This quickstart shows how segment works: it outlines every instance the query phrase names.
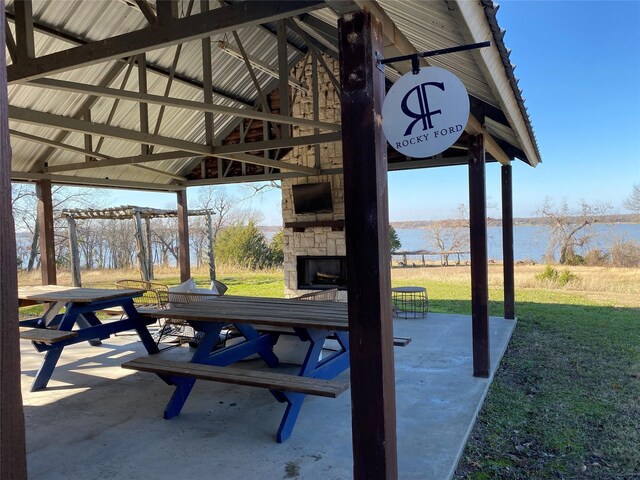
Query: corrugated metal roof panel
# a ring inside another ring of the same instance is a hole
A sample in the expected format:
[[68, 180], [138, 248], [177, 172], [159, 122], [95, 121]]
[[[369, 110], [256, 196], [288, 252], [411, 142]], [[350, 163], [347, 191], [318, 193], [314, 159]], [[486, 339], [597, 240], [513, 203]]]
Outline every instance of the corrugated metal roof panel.
[[[103, 0], [97, 3], [78, 0], [33, 0], [34, 17], [43, 27], [65, 32], [78, 40], [61, 39], [50, 32], [37, 30], [35, 34], [36, 52], [41, 55], [57, 52], [88, 41], [98, 40], [146, 27], [147, 21], [138, 9], [121, 0]], [[465, 43], [446, 1], [410, 1], [380, 0], [380, 4], [418, 50], [431, 50]], [[223, 39], [235, 45], [233, 34], [212, 38], [212, 77], [214, 88], [254, 105], [259, 97], [243, 61], [233, 58], [218, 48], [217, 41]], [[70, 117], [74, 116], [88, 95], [43, 89], [23, 84], [9, 86], [9, 98], [11, 105]], [[197, 84], [202, 83], [202, 48], [200, 40], [184, 43], [176, 71], [187, 81], [176, 81], [172, 84], [170, 96], [201, 102], [204, 96]], [[460, 77], [472, 95], [492, 105], [500, 107], [471, 52], [431, 58], [429, 63], [449, 69]], [[158, 134], [204, 144], [203, 112], [167, 107]], [[277, 39], [262, 27], [239, 29], [238, 34], [248, 55], [259, 59], [277, 69]], [[113, 168], [89, 169], [67, 173], [84, 177], [167, 183], [174, 181], [168, 177], [130, 166]], [[26, 172], [48, 147], [18, 138], [13, 138], [14, 154], [12, 169]], [[58, 74], [55, 78], [97, 86], [116, 62], [107, 62]], [[140, 130], [138, 102], [121, 100], [111, 122], [115, 126], [132, 130]], [[140, 146], [136, 143], [120, 139], [106, 138], [99, 152], [112, 157], [122, 157], [140, 154]], [[174, 60], [176, 47], [152, 50], [146, 54], [148, 64], [169, 71]], [[99, 98], [91, 108], [92, 122], [106, 124], [115, 101], [111, 98]], [[145, 165], [175, 174], [184, 173], [185, 166], [192, 163], [188, 158], [149, 163]], [[148, 93], [163, 96], [168, 77], [148, 69], [147, 75]], [[84, 161], [84, 155], [56, 149], [47, 160], [50, 166]], [[55, 138], [59, 130], [11, 122], [11, 127], [35, 135]], [[237, 122], [236, 118], [215, 114], [214, 118], [215, 134], [228, 133]], [[518, 141], [511, 129], [498, 125], [487, 124], [495, 135], [514, 144]], [[329, 7], [311, 14], [335, 27], [337, 16]], [[273, 78], [254, 68], [260, 87], [268, 90], [278, 83]], [[134, 66], [124, 88], [131, 91], [138, 91], [138, 69]], [[149, 105], [149, 128], [154, 132], [160, 109], [159, 105]], [[64, 142], [84, 149], [84, 134], [71, 133]], [[214, 103], [238, 108], [239, 102], [214, 94]], [[123, 69], [109, 86], [120, 89], [127, 67], [122, 64]], [[290, 29], [287, 37], [300, 47], [304, 41]], [[179, 15], [184, 16], [190, 0], [180, 0]], [[289, 49], [290, 64], [301, 57], [294, 49]], [[399, 76], [388, 68], [387, 76], [394, 81]], [[13, 0], [8, 0], [6, 10], [13, 11]], [[199, 12], [200, 2], [195, 1], [193, 13]], [[158, 147], [153, 151], [160, 152], [170, 149]], [[276, 24], [268, 24], [273, 32]], [[94, 135], [94, 147], [99, 140]]]

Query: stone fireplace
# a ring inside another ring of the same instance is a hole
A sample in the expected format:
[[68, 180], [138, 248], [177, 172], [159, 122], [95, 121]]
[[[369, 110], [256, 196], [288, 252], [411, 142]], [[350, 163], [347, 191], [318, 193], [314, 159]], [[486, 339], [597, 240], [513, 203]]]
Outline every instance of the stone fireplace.
[[[284, 228], [283, 248], [284, 252], [284, 266], [285, 296], [289, 297], [329, 288], [340, 288], [338, 299], [346, 302], [346, 255], [344, 225], [344, 183], [342, 173], [338, 174], [282, 179], [282, 209]], [[311, 167], [319, 165], [322, 170], [342, 168], [342, 150], [341, 141], [316, 146], [295, 147], [283, 160]], [[335, 90], [328, 74], [319, 66], [318, 71], [318, 120], [340, 124], [340, 96]], [[329, 183], [331, 208], [326, 209], [326, 202], [321, 202], [324, 211], [300, 213], [299, 202], [295, 206], [293, 189], [295, 185], [310, 184], [310, 188], [304, 190], [313, 190], [312, 184]], [[313, 94], [311, 89], [307, 92], [294, 91], [292, 106], [294, 116], [313, 119]], [[312, 87], [312, 59], [309, 55], [292, 70], [292, 75]], [[315, 132], [312, 127], [294, 126], [292, 136], [311, 135]], [[325, 55], [324, 61], [338, 77], [338, 63]]]
[[346, 257], [342, 256], [305, 256], [301, 255], [297, 257], [297, 289], [321, 290], [335, 288], [345, 290], [347, 285], [346, 268]]

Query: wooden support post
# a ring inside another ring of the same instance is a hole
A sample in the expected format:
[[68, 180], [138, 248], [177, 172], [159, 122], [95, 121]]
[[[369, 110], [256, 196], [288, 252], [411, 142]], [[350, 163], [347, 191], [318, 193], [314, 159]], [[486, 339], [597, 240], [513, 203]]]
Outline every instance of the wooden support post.
[[32, 0], [18, 0], [14, 2], [15, 18], [16, 41], [18, 62], [25, 62], [31, 59], [35, 58], [35, 47], [33, 21]]
[[488, 267], [485, 172], [485, 155], [483, 135], [469, 135], [468, 145], [469, 179], [470, 243], [472, 298], [473, 369], [475, 377], [489, 377], [490, 359], [488, 313]]
[[37, 210], [37, 219], [39, 227], [40, 239], [41, 273], [41, 281], [42, 285], [53, 285], [57, 284], [57, 280], [55, 259], [54, 224], [52, 204], [51, 180], [38, 180], [36, 184]]
[[[86, 151], [93, 152], [93, 143], [91, 134], [84, 134], [84, 146]], [[91, 110], [87, 109], [83, 117], [85, 121], [91, 122]], [[92, 162], [98, 160], [90, 155], [85, 155], [85, 162]]]
[[502, 195], [502, 226], [503, 248], [503, 266], [504, 288], [504, 317], [508, 319], [515, 319], [515, 297], [514, 264], [513, 229], [513, 211], [512, 188], [512, 169], [511, 165], [501, 165]]
[[148, 258], [146, 247], [145, 237], [143, 233], [141, 217], [139, 211], [135, 211], [133, 221], [134, 219], [136, 247], [138, 260], [141, 273], [142, 280], [149, 281]]
[[214, 242], [213, 225], [212, 214], [208, 211], [206, 215], [207, 230], [209, 245], [208, 251], [209, 261], [209, 272], [210, 280], [213, 282], [216, 278], [215, 256], [214, 251]]
[[[290, 116], [289, 81], [288, 50], [288, 46], [286, 20], [282, 19], [276, 23], [278, 46], [279, 84], [280, 104], [280, 114], [286, 116]], [[280, 125], [281, 133], [281, 138], [287, 138], [291, 137], [291, 125]]]
[[151, 231], [150, 218], [145, 218], [146, 247], [147, 253], [147, 265], [149, 277], [149, 281], [154, 279], [153, 264], [153, 255], [152, 240]]
[[[142, 53], [142, 54], [137, 55], [138, 75], [138, 81], [139, 91], [142, 95], [147, 93], [147, 79], [146, 58], [146, 54]], [[139, 106], [140, 128], [141, 133], [149, 133], [149, 123], [148, 104], [140, 101]], [[141, 154], [145, 155], [149, 153], [149, 145], [141, 144]]]
[[[5, 54], [0, 57], [0, 216], [1, 220], [0, 225], [0, 373], [0, 436], [0, 478], [22, 480], [27, 478], [26, 463], [25, 434], [20, 375], [20, 352], [19, 348], [17, 278], [15, 231], [12, 211], [11, 192], [11, 151], [8, 120], [8, 98]], [[5, 30], [6, 26], [4, 1], [0, 0], [0, 38], [5, 38]]]
[[[203, 82], [203, 101], [207, 104], [213, 104], [212, 69], [212, 58], [211, 37], [206, 37], [201, 40]], [[213, 145], [214, 137], [214, 118], [211, 112], [204, 112], [205, 130], [205, 143], [208, 145]], [[200, 4], [201, 12], [209, 11], [209, 0], [201, 0]]]
[[353, 459], [355, 480], [397, 479], [396, 412], [390, 270], [386, 144], [381, 128], [380, 116], [385, 89], [385, 76], [376, 66], [376, 52], [382, 52], [383, 46], [381, 25], [369, 12], [361, 11], [342, 17], [339, 21], [339, 31], [342, 123], [345, 196], [345, 225], [347, 258], [349, 318], [350, 336]]
[[190, 258], [189, 241], [188, 218], [187, 194], [186, 190], [177, 191], [177, 208], [178, 230], [179, 252], [179, 264], [181, 281], [184, 282], [190, 278]]
[[71, 216], [67, 216], [69, 246], [71, 270], [73, 285], [75, 287], [81, 287], [81, 280], [80, 257], [79, 253], [75, 219]]

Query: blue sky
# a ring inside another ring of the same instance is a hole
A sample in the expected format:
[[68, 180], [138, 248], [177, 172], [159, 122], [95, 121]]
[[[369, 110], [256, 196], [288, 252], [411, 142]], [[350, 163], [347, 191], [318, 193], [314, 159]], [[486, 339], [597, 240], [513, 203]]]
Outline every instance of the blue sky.
[[[544, 162], [534, 169], [517, 160], [513, 166], [514, 216], [532, 216], [546, 197], [576, 205], [581, 200], [610, 203], [614, 211], [625, 212], [622, 203], [636, 183], [640, 183], [640, 2], [554, 1], [501, 1], [497, 20], [506, 31], [505, 44], [512, 49], [511, 62], [517, 65], [516, 70]], [[389, 174], [390, 220], [395, 221], [447, 218], [454, 215], [457, 205], [468, 201], [468, 181], [466, 167], [446, 167]], [[279, 192], [271, 192], [244, 205], [262, 211], [265, 224], [275, 225], [281, 222]], [[175, 195], [119, 192], [115, 203], [143, 203], [148, 206], [165, 206], [175, 203]], [[487, 193], [490, 216], [499, 216], [500, 194], [500, 167], [490, 163], [487, 167]], [[228, 187], [233, 195], [240, 198], [247, 195], [240, 187]], [[198, 189], [189, 189], [190, 200], [196, 200]]]

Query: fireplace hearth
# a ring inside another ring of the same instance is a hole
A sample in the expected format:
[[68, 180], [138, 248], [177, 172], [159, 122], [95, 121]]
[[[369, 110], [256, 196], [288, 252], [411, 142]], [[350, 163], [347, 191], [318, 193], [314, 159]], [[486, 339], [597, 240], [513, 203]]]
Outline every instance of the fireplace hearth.
[[297, 288], [303, 290], [318, 290], [336, 288], [341, 290], [345, 290], [347, 286], [346, 269], [346, 257], [342, 256], [297, 256]]

